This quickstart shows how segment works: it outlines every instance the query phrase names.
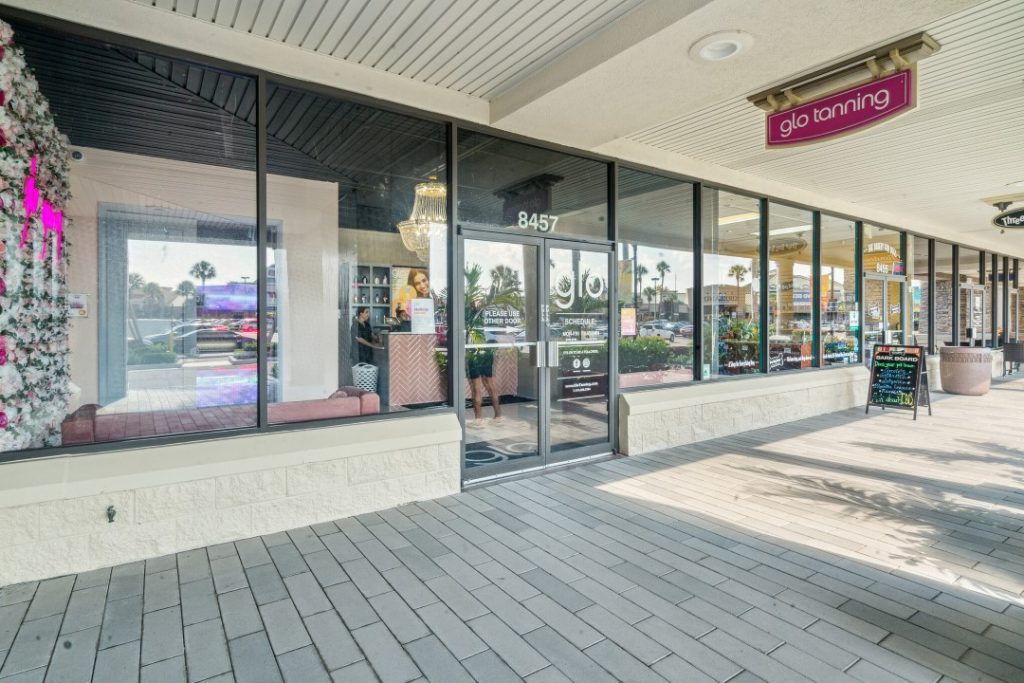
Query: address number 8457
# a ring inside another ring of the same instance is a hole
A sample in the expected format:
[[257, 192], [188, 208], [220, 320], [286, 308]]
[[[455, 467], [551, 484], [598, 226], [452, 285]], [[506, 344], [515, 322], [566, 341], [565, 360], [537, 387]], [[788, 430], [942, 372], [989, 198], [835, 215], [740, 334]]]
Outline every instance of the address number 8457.
[[529, 214], [523, 210], [518, 213], [518, 227], [522, 229], [533, 229], [541, 233], [553, 232], [559, 219], [558, 215], [540, 214], [535, 213]]

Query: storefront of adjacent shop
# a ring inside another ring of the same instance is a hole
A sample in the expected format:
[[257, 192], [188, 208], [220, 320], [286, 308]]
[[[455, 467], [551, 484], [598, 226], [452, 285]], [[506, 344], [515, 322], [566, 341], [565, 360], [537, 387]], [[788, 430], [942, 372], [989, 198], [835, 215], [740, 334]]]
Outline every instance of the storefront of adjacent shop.
[[578, 152], [247, 68], [16, 13], [8, 17], [14, 36], [0, 62], [13, 86], [6, 103], [4, 193], [0, 466], [0, 583], [101, 566], [304, 525], [457, 492], [464, 484], [617, 452], [633, 454], [856, 405], [866, 389], [865, 361], [876, 343], [999, 345], [1019, 337], [1018, 261], [848, 217]]

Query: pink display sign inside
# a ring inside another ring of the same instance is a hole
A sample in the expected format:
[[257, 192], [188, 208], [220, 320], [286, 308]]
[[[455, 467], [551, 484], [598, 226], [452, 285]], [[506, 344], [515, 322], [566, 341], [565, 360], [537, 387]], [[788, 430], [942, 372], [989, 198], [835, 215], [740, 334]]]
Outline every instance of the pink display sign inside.
[[766, 119], [766, 146], [771, 147], [814, 142], [876, 124], [915, 106], [913, 70], [904, 70], [899, 72], [841, 92], [776, 113], [769, 114]]

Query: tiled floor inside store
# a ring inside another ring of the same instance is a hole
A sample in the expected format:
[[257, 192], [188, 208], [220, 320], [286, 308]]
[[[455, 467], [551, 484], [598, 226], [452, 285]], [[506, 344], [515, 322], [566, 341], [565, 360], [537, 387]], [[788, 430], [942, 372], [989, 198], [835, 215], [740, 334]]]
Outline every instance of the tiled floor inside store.
[[645, 456], [606, 461], [464, 492], [456, 496], [123, 566], [0, 589], [0, 678], [5, 683], [36, 681], [324, 681], [597, 681], [623, 680], [952, 683], [1024, 681], [1024, 456], [1020, 436], [1024, 381], [997, 384], [986, 398], [941, 397], [933, 417], [854, 410]]

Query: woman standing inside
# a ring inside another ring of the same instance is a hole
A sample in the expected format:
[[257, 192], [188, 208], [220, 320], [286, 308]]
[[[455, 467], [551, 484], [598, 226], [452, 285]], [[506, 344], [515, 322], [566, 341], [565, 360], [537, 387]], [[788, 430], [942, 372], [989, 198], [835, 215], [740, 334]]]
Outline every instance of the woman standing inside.
[[352, 324], [353, 356], [360, 363], [373, 364], [373, 349], [383, 348], [374, 344], [374, 337], [372, 327], [369, 322], [369, 308], [365, 306], [359, 306]]

